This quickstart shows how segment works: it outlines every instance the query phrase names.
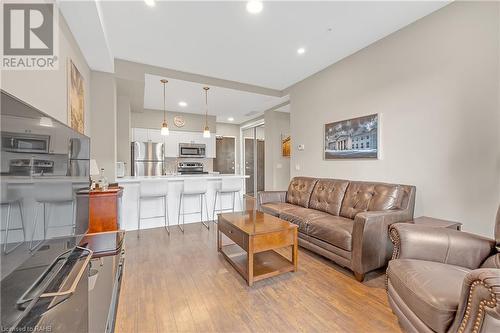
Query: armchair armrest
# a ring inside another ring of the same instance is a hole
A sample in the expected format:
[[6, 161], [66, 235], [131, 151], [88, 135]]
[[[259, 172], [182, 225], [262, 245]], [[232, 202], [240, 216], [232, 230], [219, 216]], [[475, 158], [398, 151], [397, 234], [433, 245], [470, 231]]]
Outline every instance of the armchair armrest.
[[359, 275], [361, 275], [367, 272], [385, 265], [391, 256], [392, 245], [389, 239], [389, 227], [392, 223], [410, 221], [413, 217], [410, 210], [370, 211], [359, 213], [355, 216], [354, 221], [352, 237], [352, 270]]
[[455, 319], [449, 332], [500, 332], [500, 269], [493, 269], [487, 268], [485, 269], [476, 269], [467, 274], [464, 280], [458, 308]]
[[257, 210], [260, 210], [262, 204], [268, 203], [271, 202], [285, 202], [286, 198], [286, 195], [287, 191], [259, 191], [257, 194]]
[[406, 258], [424, 260], [445, 263], [465, 267], [471, 269], [477, 269], [481, 264], [492, 252], [495, 245], [494, 241], [481, 236], [455, 230], [444, 228], [431, 227], [422, 225], [406, 224], [393, 224], [390, 229], [390, 237], [394, 245], [393, 259], [402, 258]]

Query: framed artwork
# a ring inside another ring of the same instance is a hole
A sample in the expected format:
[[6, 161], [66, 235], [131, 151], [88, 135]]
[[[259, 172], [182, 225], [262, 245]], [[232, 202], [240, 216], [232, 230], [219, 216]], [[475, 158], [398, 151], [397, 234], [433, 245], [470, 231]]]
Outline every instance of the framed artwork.
[[80, 133], [84, 134], [85, 129], [84, 114], [84, 79], [73, 62], [70, 59], [68, 62], [68, 105], [68, 118], [69, 126]]
[[379, 147], [378, 146], [378, 137], [379, 120], [378, 113], [366, 116], [325, 124], [324, 141], [324, 160], [343, 159], [368, 158], [378, 158]]
[[283, 136], [282, 134], [281, 140], [281, 144], [282, 156], [285, 157], [290, 157], [291, 155], [291, 139], [290, 135], [286, 136]]

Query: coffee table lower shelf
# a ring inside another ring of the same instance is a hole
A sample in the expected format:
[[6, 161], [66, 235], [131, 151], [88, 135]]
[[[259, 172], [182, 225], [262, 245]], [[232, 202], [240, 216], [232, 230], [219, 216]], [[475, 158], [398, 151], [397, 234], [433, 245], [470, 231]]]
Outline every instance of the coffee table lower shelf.
[[[282, 255], [273, 250], [269, 250], [253, 254], [253, 280], [254, 282], [288, 272], [294, 271], [295, 267], [293, 263]], [[248, 264], [248, 254], [236, 244], [231, 244], [222, 246], [221, 252], [228, 261], [239, 273], [249, 283]]]

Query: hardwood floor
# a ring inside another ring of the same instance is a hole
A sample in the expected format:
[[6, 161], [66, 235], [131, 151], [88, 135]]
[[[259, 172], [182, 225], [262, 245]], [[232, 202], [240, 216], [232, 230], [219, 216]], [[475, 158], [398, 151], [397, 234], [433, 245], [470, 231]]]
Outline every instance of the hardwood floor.
[[290, 273], [257, 282], [249, 288], [245, 281], [216, 250], [216, 225], [212, 224], [210, 230], [197, 223], [186, 225], [184, 235], [176, 228], [172, 228], [170, 237], [163, 228], [141, 230], [139, 239], [136, 232], [127, 232], [125, 267], [116, 323], [116, 332], [324, 332], [401, 332], [396, 319], [389, 308], [384, 287], [385, 279], [382, 271], [369, 274], [363, 284], [356, 281], [350, 272], [337, 266], [330, 261], [301, 248], [299, 252], [299, 270], [295, 273]]

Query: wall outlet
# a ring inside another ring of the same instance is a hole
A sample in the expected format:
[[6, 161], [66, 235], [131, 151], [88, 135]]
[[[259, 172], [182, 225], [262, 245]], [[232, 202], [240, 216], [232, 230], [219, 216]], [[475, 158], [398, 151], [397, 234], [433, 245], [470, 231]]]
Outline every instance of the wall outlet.
[[277, 169], [281, 169], [282, 168], [282, 164], [280, 163], [279, 162], [276, 166]]
[[295, 165], [295, 170], [298, 171], [302, 170], [301, 169], [301, 166], [298, 164]]
[[305, 149], [305, 145], [303, 144], [299, 144], [297, 147], [299, 151], [303, 151]]

